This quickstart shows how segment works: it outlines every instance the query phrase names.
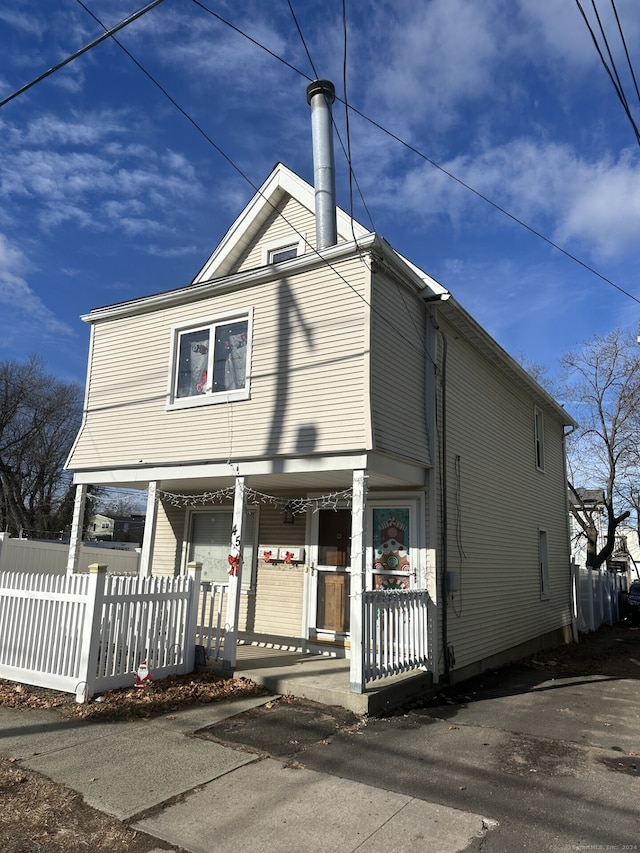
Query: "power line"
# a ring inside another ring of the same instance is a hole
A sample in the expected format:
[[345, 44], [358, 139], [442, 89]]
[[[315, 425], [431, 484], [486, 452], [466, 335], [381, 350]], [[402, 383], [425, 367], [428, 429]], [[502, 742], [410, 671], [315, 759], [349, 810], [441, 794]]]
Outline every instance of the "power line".
[[[604, 69], [609, 77], [619, 99], [633, 129], [636, 140], [640, 145], [640, 132], [636, 123], [632, 115], [618, 75], [614, 64], [614, 73], [609, 67], [603, 54], [594, 31], [582, 6], [579, 0], [575, 0], [577, 6], [584, 20]], [[594, 0], [592, 0], [597, 19], [600, 21], [595, 4]], [[600, 26], [608, 50], [608, 45], [601, 23]]]
[[[111, 35], [112, 39], [146, 77], [154, 84], [171, 103], [192, 125], [203, 137], [252, 188], [256, 194], [261, 191], [243, 170], [235, 162], [178, 103], [162, 85], [136, 58], [119, 40], [115, 35]], [[367, 305], [371, 310], [383, 319], [386, 324], [398, 334], [402, 334], [402, 330], [395, 327], [386, 315], [380, 310], [375, 308], [331, 263], [324, 258], [318, 249], [308, 242], [305, 236], [278, 208], [271, 200], [262, 195], [263, 198], [271, 208], [298, 236], [312, 252], [316, 254], [331, 271], [351, 289], [353, 293]], [[84, 4], [83, 0], [76, 0], [98, 24], [104, 28], [106, 27], [95, 14]]]
[[[639, 304], [640, 300], [610, 279], [540, 232], [437, 163], [415, 147], [364, 113], [356, 107], [336, 95], [336, 99], [360, 117], [434, 167], [501, 213], [570, 259], [601, 280]], [[111, 37], [141, 70], [163, 93], [194, 127], [237, 172], [257, 191], [257, 187], [237, 165], [206, 133], [195, 121], [143, 67], [115, 37], [115, 33], [159, 4], [164, 0], [155, 0], [113, 28], [108, 29], [100, 22], [105, 30], [104, 34], [91, 42], [89, 44], [0, 102], [1, 107], [36, 84], [106, 39]], [[192, 0], [192, 2], [300, 76], [312, 82], [309, 76], [239, 28], [206, 6], [199, 0]], [[96, 16], [79, 0], [80, 5], [97, 21]], [[578, 0], [576, 1], [590, 30], [590, 26]], [[629, 116], [635, 129], [639, 142], [640, 136], [631, 116]], [[296, 229], [288, 223], [297, 234]], [[596, 41], [596, 48], [600, 52]]]
[[617, 23], [620, 36], [624, 49], [629, 69], [634, 85], [638, 100], [640, 103], [640, 92], [631, 60], [628, 49], [625, 36], [615, 3], [615, 0], [611, 0], [612, 7]]
[[319, 75], [314, 64], [303, 34], [291, 2], [291, 0], [287, 0], [294, 22], [310, 63], [311, 67], [316, 79], [318, 79]]
[[[589, 272], [604, 282], [639, 304], [640, 300], [619, 285], [531, 226], [446, 169], [415, 147], [358, 109], [336, 95], [336, 100], [340, 101], [354, 113], [425, 161], [445, 175], [510, 219]], [[299, 75], [311, 82], [310, 78], [306, 74], [228, 21], [218, 14], [209, 9], [199, 0], [192, 0], [194, 3], [261, 49]]]
[[112, 28], [106, 29], [104, 33], [51, 68], [0, 101], [0, 108], [4, 106], [11, 101], [68, 64], [138, 19], [143, 15], [163, 2], [163, 0], [154, 0], [128, 17]]

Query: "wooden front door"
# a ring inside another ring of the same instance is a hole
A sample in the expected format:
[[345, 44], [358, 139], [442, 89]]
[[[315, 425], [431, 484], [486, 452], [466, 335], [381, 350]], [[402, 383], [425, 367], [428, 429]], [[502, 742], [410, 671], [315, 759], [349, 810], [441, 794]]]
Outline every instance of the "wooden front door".
[[318, 632], [325, 632], [329, 634], [346, 634], [349, 630], [350, 605], [351, 513], [348, 509], [318, 511], [317, 560], [316, 569], [317, 573], [315, 627]]

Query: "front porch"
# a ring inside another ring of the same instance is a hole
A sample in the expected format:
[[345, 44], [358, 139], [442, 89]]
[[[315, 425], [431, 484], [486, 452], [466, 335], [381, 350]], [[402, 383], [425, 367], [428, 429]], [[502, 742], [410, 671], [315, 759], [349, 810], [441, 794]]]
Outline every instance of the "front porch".
[[[350, 659], [306, 653], [299, 649], [279, 649], [240, 642], [237, 647], [235, 677], [249, 679], [275, 693], [335, 706], [341, 706], [357, 714], [377, 715], [400, 705], [413, 696], [435, 690], [431, 672], [415, 670], [368, 683], [363, 693], [355, 693], [350, 688]], [[223, 668], [220, 660], [209, 667], [215, 671]]]

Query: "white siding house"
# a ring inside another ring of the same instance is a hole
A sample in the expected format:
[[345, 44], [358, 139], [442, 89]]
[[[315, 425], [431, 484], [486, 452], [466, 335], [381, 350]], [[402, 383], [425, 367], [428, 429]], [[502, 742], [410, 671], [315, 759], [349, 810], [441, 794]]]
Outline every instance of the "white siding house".
[[84, 420], [68, 462], [78, 486], [77, 516], [88, 484], [149, 490], [142, 571], [155, 574], [181, 574], [190, 560], [203, 562], [203, 578], [231, 581], [240, 603], [227, 619], [230, 634], [346, 655], [371, 643], [359, 604], [368, 589], [425, 589], [436, 617], [434, 672], [457, 679], [535, 648], [570, 638], [572, 618], [563, 435], [572, 418], [489, 337], [442, 286], [404, 259], [383, 240], [337, 211], [337, 243], [316, 251], [314, 189], [279, 163], [189, 286], [90, 311], [83, 319], [92, 326]]

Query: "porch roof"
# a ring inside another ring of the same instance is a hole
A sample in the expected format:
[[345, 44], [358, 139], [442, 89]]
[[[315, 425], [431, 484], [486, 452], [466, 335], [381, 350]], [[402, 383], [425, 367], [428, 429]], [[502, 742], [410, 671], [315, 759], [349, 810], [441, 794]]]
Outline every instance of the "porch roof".
[[113, 487], [146, 489], [150, 482], [156, 482], [159, 488], [168, 491], [193, 494], [233, 486], [236, 476], [245, 476], [248, 485], [257, 491], [304, 494], [311, 491], [342, 490], [352, 486], [354, 470], [366, 470], [369, 488], [381, 489], [424, 488], [427, 476], [425, 467], [412, 461], [377, 453], [362, 453], [325, 457], [283, 458], [237, 461], [232, 464], [219, 462], [184, 465], [145, 466], [126, 468], [95, 469], [75, 472], [74, 483], [89, 485], [108, 485]]

